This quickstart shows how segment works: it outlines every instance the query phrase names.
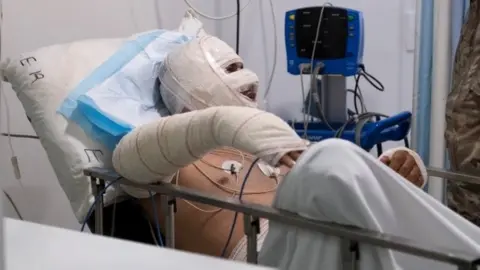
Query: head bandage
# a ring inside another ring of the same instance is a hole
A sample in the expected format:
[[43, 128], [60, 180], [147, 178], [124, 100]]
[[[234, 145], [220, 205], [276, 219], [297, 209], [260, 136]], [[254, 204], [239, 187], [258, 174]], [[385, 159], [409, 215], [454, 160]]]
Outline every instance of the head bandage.
[[241, 94], [245, 91], [257, 91], [258, 85], [258, 78], [254, 72], [246, 69], [242, 69], [228, 73], [227, 69], [230, 65], [235, 64], [243, 65], [242, 59], [226, 43], [215, 37], [211, 36], [205, 36], [194, 40], [169, 54], [164, 61], [160, 69], [159, 78], [161, 85], [160, 89], [162, 98], [166, 106], [172, 114], [179, 113], [185, 109], [190, 110], [198, 110], [216, 106], [230, 106], [257, 107], [256, 102]]

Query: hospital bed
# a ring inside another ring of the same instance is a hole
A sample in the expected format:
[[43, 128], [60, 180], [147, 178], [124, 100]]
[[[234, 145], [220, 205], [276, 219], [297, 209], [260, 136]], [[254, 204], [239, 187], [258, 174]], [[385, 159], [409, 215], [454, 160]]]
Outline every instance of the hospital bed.
[[[480, 265], [480, 256], [437, 246], [429, 246], [417, 243], [413, 240], [361, 229], [350, 226], [319, 221], [302, 217], [296, 214], [269, 207], [253, 204], [230, 198], [225, 198], [209, 195], [186, 188], [164, 183], [157, 185], [140, 185], [126, 179], [112, 171], [101, 168], [91, 168], [84, 170], [85, 175], [89, 177], [97, 199], [95, 203], [95, 230], [96, 234], [102, 234], [103, 222], [102, 212], [103, 208], [103, 198], [102, 193], [106, 184], [112, 182], [152, 191], [162, 196], [163, 201], [162, 205], [166, 208], [165, 229], [166, 247], [175, 248], [174, 233], [175, 228], [174, 219], [176, 198], [183, 199], [243, 213], [244, 217], [244, 228], [247, 239], [247, 261], [252, 264], [257, 264], [257, 235], [259, 231], [259, 218], [263, 218], [308, 230], [339, 237], [343, 240], [342, 253], [343, 269], [358, 269], [361, 251], [358, 243], [364, 243], [438, 261], [456, 265], [458, 270], [475, 269]], [[472, 176], [449, 172], [441, 169], [429, 168], [429, 175], [473, 183], [480, 184], [480, 177]]]
[[[111, 182], [143, 188], [162, 195], [164, 202], [161, 206], [166, 207], [165, 238], [168, 247], [175, 248], [175, 242], [173, 236], [175, 228], [174, 219], [176, 198], [202, 203], [244, 213], [245, 219], [245, 233], [248, 239], [248, 262], [257, 263], [257, 238], [259, 218], [264, 218], [304, 229], [338, 237], [344, 240], [342, 256], [344, 269], [356, 269], [361, 259], [359, 243], [365, 243], [455, 265], [460, 269], [476, 269], [480, 262], [480, 256], [466, 252], [447, 249], [442, 247], [420, 244], [412, 240], [360, 229], [354, 227], [308, 219], [292, 213], [273, 208], [246, 203], [238, 200], [215, 197], [184, 188], [167, 184], [146, 186], [141, 186], [121, 177], [117, 173], [91, 165], [103, 157], [108, 160], [105, 150], [90, 140], [82, 139], [85, 134], [79, 132], [73, 134], [71, 124], [56, 113], [59, 104], [74, 87], [122, 45], [123, 41], [113, 40], [109, 41], [88, 41], [67, 45], [59, 45], [23, 55], [19, 58], [10, 62], [3, 68], [23, 104], [28, 116], [32, 118], [32, 123], [43, 143], [62, 183], [83, 183], [80, 178], [71, 178], [72, 171], [90, 166], [84, 173], [90, 179], [95, 200], [95, 234], [103, 234], [104, 208], [103, 190]], [[467, 180], [480, 183], [480, 179], [474, 177], [453, 175], [440, 170], [430, 169], [431, 175], [460, 180]], [[103, 253], [91, 251], [95, 260], [115, 252], [105, 252], [105, 250], [114, 250], [103, 244]], [[75, 78], [67, 82], [63, 80], [69, 76], [54, 76], [59, 70], [73, 71], [70, 76]], [[92, 236], [78, 234], [82, 240], [66, 237], [70, 243], [83, 243]], [[44, 60], [68, 59], [63, 67]], [[60, 143], [67, 134], [72, 141], [67, 147]], [[70, 160], [81, 160], [88, 159], [80, 164], [67, 163]], [[94, 240], [89, 245], [91, 249], [99, 250]], [[72, 159], [64, 158], [66, 152], [71, 153]], [[156, 257], [155, 254], [146, 252], [147, 256]], [[120, 259], [124, 258], [121, 253], [115, 255]], [[70, 197], [77, 199], [77, 193]], [[143, 257], [134, 259], [141, 262]], [[78, 63], [78, 66], [72, 67], [73, 63]], [[43, 126], [46, 122], [52, 125]], [[96, 55], [90, 52], [96, 50]], [[53, 76], [44, 76], [48, 73]], [[46, 238], [44, 242], [51, 241]], [[170, 256], [169, 252], [164, 257]], [[25, 84], [32, 81], [35, 83]], [[82, 186], [82, 190], [87, 190]]]

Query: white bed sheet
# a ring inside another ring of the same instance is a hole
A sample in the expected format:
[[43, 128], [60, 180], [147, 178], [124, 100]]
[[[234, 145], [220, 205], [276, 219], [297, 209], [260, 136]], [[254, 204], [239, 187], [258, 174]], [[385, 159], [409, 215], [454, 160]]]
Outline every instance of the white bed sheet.
[[[294, 168], [282, 182], [277, 191], [273, 205], [277, 208], [300, 214], [318, 220], [353, 226], [405, 238], [427, 246], [448, 248], [453, 251], [480, 256], [480, 229], [451, 210], [383, 164], [363, 149], [347, 141], [336, 139], [330, 139], [315, 144], [302, 155]], [[339, 238], [296, 228], [276, 222], [269, 222], [269, 231], [259, 257], [259, 262], [264, 265], [292, 270], [340, 269], [341, 255], [340, 251], [341, 243]], [[455, 270], [456, 266], [360, 243], [360, 269], [377, 270]]]
[[183, 252], [125, 241], [79, 232], [5, 218], [4, 223], [5, 229], [4, 233], [5, 237], [6, 269], [11, 270], [66, 270], [104, 269], [127, 270], [137, 269], [142, 270], [155, 270], [162, 269], [177, 270], [184, 269], [207, 270], [218, 269], [241, 270], [267, 270], [272, 268], [261, 267], [210, 257]]

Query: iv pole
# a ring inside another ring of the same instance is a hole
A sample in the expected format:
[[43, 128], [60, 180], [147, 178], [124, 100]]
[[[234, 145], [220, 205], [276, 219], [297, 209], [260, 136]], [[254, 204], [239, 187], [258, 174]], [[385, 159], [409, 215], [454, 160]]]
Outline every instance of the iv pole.
[[[433, 40], [432, 67], [432, 85], [431, 100], [430, 123], [430, 134], [429, 167], [444, 168], [445, 162], [446, 143], [444, 137], [444, 132], [446, 128], [445, 118], [446, 108], [446, 100], [451, 86], [450, 82], [451, 78], [451, 74], [450, 70], [452, 59], [451, 55], [452, 51], [451, 46], [451, 21], [452, 17], [451, 10], [452, 0], [434, 0], [434, 25]], [[445, 185], [445, 179], [434, 177], [429, 177], [429, 182], [428, 193], [438, 200], [444, 203]]]

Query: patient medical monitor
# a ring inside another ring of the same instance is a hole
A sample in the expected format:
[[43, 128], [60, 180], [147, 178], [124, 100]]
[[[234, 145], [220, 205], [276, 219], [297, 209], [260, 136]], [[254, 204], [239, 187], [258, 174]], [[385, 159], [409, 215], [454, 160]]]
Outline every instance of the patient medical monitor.
[[309, 7], [293, 10], [286, 12], [285, 23], [285, 40], [287, 59], [287, 69], [290, 74], [296, 75], [300, 75], [300, 64], [311, 64], [314, 45], [316, 39], [319, 20], [321, 19], [317, 42], [314, 55], [314, 68], [320, 63], [323, 67], [318, 74], [325, 75], [336, 75], [351, 76], [357, 74], [359, 66], [362, 62], [364, 42], [363, 16], [361, 12], [354, 10], [339, 7], [323, 6], [317, 7]]

